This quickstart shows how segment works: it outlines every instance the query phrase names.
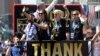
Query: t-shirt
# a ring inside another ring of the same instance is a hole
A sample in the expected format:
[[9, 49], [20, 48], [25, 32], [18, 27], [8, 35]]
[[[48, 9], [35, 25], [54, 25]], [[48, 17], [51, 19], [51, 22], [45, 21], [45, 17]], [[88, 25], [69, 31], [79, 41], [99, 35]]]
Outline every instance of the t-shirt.
[[11, 56], [21, 56], [20, 52], [20, 48], [19, 48], [16, 46], [12, 46], [10, 50]]

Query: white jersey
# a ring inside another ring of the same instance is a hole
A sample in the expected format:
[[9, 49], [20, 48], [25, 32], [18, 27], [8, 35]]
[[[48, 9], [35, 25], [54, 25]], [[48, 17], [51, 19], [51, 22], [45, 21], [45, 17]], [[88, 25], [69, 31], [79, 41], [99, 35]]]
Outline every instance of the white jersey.
[[32, 38], [34, 38], [36, 34], [37, 33], [36, 28], [33, 23], [31, 26], [31, 23], [28, 23], [24, 31], [26, 33], [23, 35], [26, 35], [22, 37], [26, 37], [26, 40], [32, 40]]

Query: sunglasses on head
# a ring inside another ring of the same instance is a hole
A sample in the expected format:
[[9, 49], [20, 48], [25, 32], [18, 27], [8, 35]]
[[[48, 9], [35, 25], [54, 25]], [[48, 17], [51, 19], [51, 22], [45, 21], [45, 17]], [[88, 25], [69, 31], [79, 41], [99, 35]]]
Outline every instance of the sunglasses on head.
[[71, 14], [74, 15], [80, 15], [78, 14]]

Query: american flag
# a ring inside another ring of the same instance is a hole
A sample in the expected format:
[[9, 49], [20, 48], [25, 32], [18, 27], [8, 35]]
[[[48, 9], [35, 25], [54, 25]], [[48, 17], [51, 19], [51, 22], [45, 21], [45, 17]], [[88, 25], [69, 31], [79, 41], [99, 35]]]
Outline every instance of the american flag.
[[89, 5], [89, 11], [88, 18], [88, 22], [90, 26], [95, 26], [92, 22], [94, 21], [92, 20], [96, 18], [95, 7], [95, 5]]
[[85, 4], [81, 5], [83, 6], [82, 11], [82, 13], [87, 16], [88, 16], [89, 12], [89, 6]]

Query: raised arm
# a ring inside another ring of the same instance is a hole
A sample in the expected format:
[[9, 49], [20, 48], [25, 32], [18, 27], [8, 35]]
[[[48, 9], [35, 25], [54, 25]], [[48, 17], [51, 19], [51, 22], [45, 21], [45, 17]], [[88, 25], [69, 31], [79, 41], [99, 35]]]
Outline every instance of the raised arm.
[[27, 8], [24, 6], [22, 10], [22, 12], [29, 21], [31, 19], [31, 15], [26, 12], [27, 10], [28, 12], [29, 8]]
[[49, 13], [52, 9], [53, 9], [56, 4], [57, 4], [58, 0], [53, 0], [51, 4], [45, 9], [47, 13], [48, 15]]
[[27, 30], [29, 29], [30, 25], [30, 23], [28, 23], [25, 28], [24, 30], [24, 34], [22, 35], [21, 40], [22, 41], [25, 39]]
[[10, 46], [9, 48], [7, 48], [5, 55], [6, 56], [10, 56], [10, 52], [11, 48]]
[[92, 41], [96, 41], [97, 36], [100, 35], [100, 31], [98, 32], [93, 36]]
[[80, 19], [82, 24], [86, 24], [87, 23], [87, 19], [88, 19], [86, 15], [82, 14], [83, 15], [79, 15]]
[[68, 5], [63, 5], [64, 10], [65, 8], [66, 14], [64, 18], [69, 18], [70, 13], [69, 12], [68, 8], [66, 6]]
[[34, 23], [37, 27], [43, 29], [44, 30], [48, 29], [48, 24], [44, 24], [43, 26], [37, 23]]

